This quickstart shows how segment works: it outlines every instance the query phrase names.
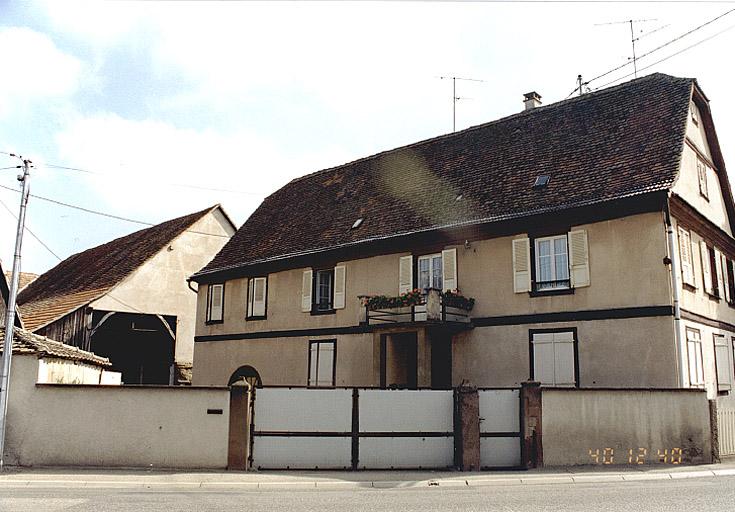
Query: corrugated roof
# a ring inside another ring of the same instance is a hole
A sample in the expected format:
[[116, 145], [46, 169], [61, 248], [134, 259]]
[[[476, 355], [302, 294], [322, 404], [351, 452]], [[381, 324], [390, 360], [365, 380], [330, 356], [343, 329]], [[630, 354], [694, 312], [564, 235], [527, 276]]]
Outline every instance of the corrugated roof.
[[[676, 179], [683, 143], [693, 79], [654, 74], [618, 86], [538, 108], [452, 134], [437, 137], [297, 178], [267, 198], [216, 256], [197, 276], [268, 261], [414, 232], [521, 217], [532, 214], [592, 204], [668, 189]], [[550, 175], [549, 185], [540, 190], [532, 189], [538, 175]], [[364, 219], [359, 228], [350, 229], [358, 217]]]
[[[23, 329], [15, 328], [13, 332], [13, 343], [12, 354], [36, 354], [40, 356], [48, 356], [68, 360], [78, 361], [105, 367], [110, 367], [111, 363], [108, 359], [63, 343], [35, 334]], [[0, 327], [0, 340], [5, 339], [5, 332], [4, 328]], [[0, 341], [0, 355], [3, 351], [3, 343]]]
[[86, 305], [102, 296], [161, 250], [175, 238], [208, 213], [219, 206], [217, 205], [207, 209], [171, 220], [131, 234], [71, 256], [40, 276], [19, 293], [18, 302], [26, 329], [34, 331], [77, 309]]

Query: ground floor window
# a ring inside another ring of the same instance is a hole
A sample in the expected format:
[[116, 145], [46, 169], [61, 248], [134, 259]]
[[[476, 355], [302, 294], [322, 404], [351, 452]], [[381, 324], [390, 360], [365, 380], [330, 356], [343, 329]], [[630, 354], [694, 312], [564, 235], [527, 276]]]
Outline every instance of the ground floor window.
[[531, 379], [539, 382], [543, 385], [552, 386], [578, 386], [578, 360], [576, 336], [576, 330], [530, 330], [530, 347]]
[[727, 338], [723, 335], [714, 333], [713, 338], [715, 351], [716, 365], [718, 384], [718, 391], [729, 391], [732, 387], [732, 372], [733, 368], [731, 347], [728, 343]]
[[690, 385], [699, 387], [704, 385], [704, 378], [703, 361], [701, 335], [699, 330], [691, 328], [686, 329], [689, 376]]
[[336, 340], [320, 340], [309, 342], [309, 364], [308, 387], [323, 387], [334, 386], [335, 384]]

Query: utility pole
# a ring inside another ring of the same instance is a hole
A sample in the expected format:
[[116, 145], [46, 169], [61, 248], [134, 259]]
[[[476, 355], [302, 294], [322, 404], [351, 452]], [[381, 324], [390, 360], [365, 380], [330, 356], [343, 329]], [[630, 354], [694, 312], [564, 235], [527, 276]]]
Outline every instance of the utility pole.
[[453, 76], [440, 76], [439, 79], [451, 79], [453, 83], [452, 99], [453, 105], [453, 132], [457, 131], [456, 130], [456, 105], [457, 101], [463, 98], [457, 96], [456, 91], [456, 81], [458, 80], [480, 82], [484, 82], [484, 80], [468, 78], [464, 78]]
[[4, 466], [4, 454], [7, 413], [8, 405], [11, 361], [15, 319], [16, 302], [20, 270], [21, 252], [26, 210], [29, 194], [29, 185], [31, 161], [20, 156], [10, 155], [20, 159], [23, 164], [23, 174], [17, 177], [22, 183], [22, 190], [19, 216], [15, 244], [15, 248], [11, 281], [6, 313], [5, 318], [5, 337], [3, 349], [2, 367], [0, 369], [0, 471]]

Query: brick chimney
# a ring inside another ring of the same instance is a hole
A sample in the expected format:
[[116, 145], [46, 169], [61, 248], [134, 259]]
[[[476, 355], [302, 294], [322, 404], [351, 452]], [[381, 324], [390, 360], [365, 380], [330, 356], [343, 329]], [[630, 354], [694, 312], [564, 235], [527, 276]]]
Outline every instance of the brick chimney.
[[524, 94], [524, 106], [526, 111], [533, 109], [541, 105], [541, 96], [537, 92], [534, 91]]

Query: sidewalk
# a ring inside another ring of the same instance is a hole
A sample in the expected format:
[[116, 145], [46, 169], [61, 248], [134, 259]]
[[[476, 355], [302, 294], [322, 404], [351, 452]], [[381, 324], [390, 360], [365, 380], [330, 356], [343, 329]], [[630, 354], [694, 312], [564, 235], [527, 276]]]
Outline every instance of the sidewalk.
[[137, 488], [171, 488], [212, 490], [219, 489], [257, 490], [280, 489], [304, 490], [309, 489], [407, 488], [434, 487], [469, 487], [556, 484], [573, 484], [735, 476], [735, 460], [731, 459], [719, 464], [692, 466], [663, 466], [556, 468], [522, 471], [507, 471], [466, 473], [443, 471], [279, 471], [247, 472], [86, 468], [6, 468], [0, 475], [0, 488], [19, 487], [44, 487]]

